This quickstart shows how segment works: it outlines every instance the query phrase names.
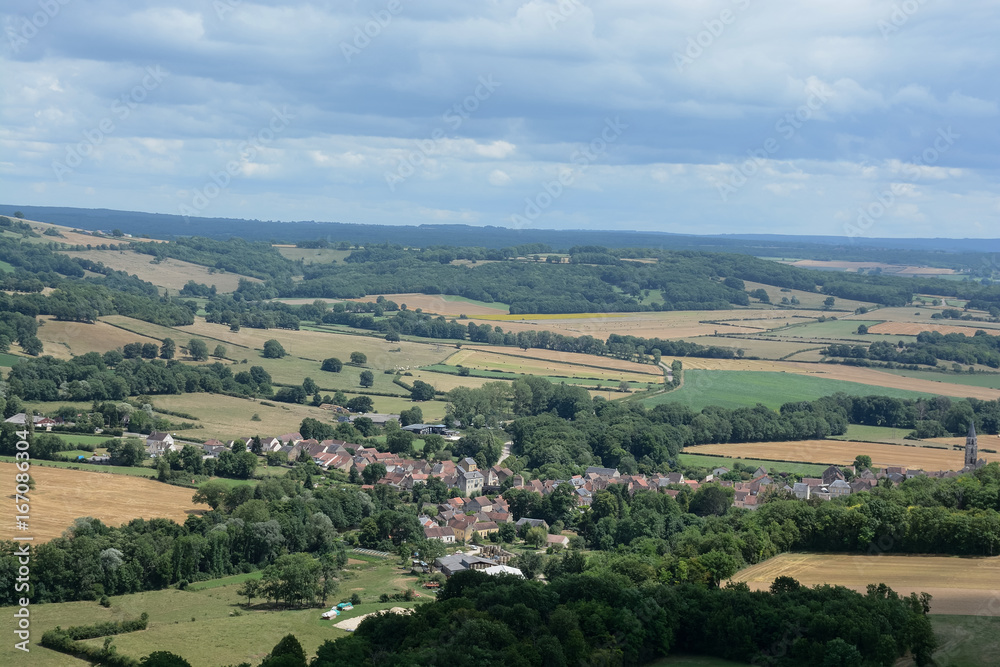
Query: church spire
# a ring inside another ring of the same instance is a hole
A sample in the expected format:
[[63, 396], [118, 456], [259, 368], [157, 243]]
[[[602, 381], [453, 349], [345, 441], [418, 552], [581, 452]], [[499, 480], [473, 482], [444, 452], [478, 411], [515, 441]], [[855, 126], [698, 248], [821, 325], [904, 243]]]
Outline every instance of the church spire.
[[975, 431], [974, 421], [970, 421], [969, 429], [967, 438], [976, 438], [976, 429]]

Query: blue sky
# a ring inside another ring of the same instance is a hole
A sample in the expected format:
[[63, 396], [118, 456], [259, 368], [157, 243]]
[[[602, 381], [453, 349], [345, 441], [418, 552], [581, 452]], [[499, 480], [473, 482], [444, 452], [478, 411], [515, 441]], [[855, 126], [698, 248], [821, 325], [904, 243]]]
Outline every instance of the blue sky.
[[436, 1], [392, 0], [292, 3], [207, 0], [7, 0], [0, 15], [0, 200], [19, 204], [115, 208], [194, 215], [284, 220], [308, 219], [383, 224], [456, 223], [565, 229], [628, 229], [694, 233], [794, 233], [863, 236], [996, 237], [1000, 215], [998, 92], [1000, 9], [995, 2], [817, 0], [809, 3], [718, 0]]

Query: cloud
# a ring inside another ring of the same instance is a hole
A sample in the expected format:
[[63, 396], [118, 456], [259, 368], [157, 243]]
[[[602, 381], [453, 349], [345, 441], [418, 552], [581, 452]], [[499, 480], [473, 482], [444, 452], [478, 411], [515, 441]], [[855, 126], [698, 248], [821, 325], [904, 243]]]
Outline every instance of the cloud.
[[[10, 0], [1, 14], [0, 63], [6, 77], [0, 92], [0, 199], [20, 204], [79, 205], [177, 212], [181, 193], [193, 193], [235, 157], [240, 164], [223, 194], [211, 201], [204, 215], [350, 220], [391, 224], [450, 221], [504, 225], [541, 184], [576, 166], [572, 156], [599, 135], [607, 119], [621, 117], [629, 126], [537, 220], [538, 226], [607, 228], [624, 221], [636, 227], [674, 231], [798, 231], [807, 215], [811, 232], [837, 233], [844, 216], [871, 199], [873, 187], [914, 184], [926, 228], [945, 218], [956, 235], [965, 223], [997, 227], [999, 141], [998, 18], [988, 0], [970, 0], [960, 8], [926, 2], [888, 36], [878, 26], [891, 16], [893, 2], [819, 0], [805, 13], [790, 13], [780, 6], [736, 0], [693, 3], [676, 0], [493, 0], [487, 3], [402, 1], [394, 13], [387, 0], [366, 3], [172, 0], [95, 0], [62, 4], [43, 26], [32, 25], [38, 0]], [[240, 146], [286, 106], [296, 117], [251, 159], [241, 159]], [[727, 203], [717, 191], [771, 140], [778, 143]], [[72, 172], [57, 178], [53, 165], [86, 146], [106, 118], [115, 124]], [[139, 101], [129, 97], [151, 67], [168, 74]], [[962, 136], [931, 161], [925, 159], [941, 127]], [[886, 215], [879, 223], [880, 235], [908, 235], [918, 228]], [[695, 43], [699, 53], [681, 68], [675, 61]], [[898, 218], [918, 214], [900, 206]]]

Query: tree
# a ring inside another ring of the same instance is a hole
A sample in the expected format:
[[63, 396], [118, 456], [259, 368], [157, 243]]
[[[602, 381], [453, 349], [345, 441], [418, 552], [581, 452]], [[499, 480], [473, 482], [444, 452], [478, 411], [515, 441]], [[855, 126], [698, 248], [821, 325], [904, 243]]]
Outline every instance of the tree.
[[334, 357], [330, 358], [324, 359], [321, 366], [321, 370], [329, 372], [340, 373], [344, 365], [340, 359]]
[[499, 529], [497, 533], [500, 540], [505, 543], [512, 543], [516, 536], [516, 528], [513, 522], [508, 521], [500, 524]]
[[287, 353], [278, 340], [271, 339], [266, 341], [263, 347], [263, 354], [264, 358], [270, 358], [275, 359], [284, 357]]
[[525, 543], [536, 548], [542, 548], [547, 542], [547, 533], [543, 527], [535, 526], [528, 529], [524, 539]]
[[139, 661], [140, 667], [191, 667], [190, 663], [182, 657], [173, 653], [166, 651], [155, 651], [144, 657]]
[[624, 393], [629, 392], [629, 384], [626, 380], [621, 380], [618, 386], [618, 391]]
[[154, 343], [145, 343], [142, 345], [141, 354], [142, 358], [147, 359], [154, 359], [158, 356], [159, 350], [158, 346]]
[[288, 634], [274, 647], [269, 655], [265, 658], [260, 667], [306, 667], [307, 663], [305, 652], [301, 645], [293, 634]]
[[174, 358], [176, 350], [176, 343], [170, 338], [164, 338], [161, 344], [160, 353], [161, 358], [168, 360]]
[[212, 357], [213, 356], [217, 358], [225, 358], [227, 352], [227, 348], [220, 344], [215, 347]]
[[369, 370], [361, 371], [360, 378], [360, 385], [363, 387], [371, 387], [374, 383], [374, 377], [373, 373]]
[[308, 394], [316, 394], [319, 388], [314, 380], [310, 377], [306, 377], [303, 381], [302, 386], [304, 391]]
[[543, 562], [541, 555], [536, 552], [527, 552], [517, 557], [516, 562], [516, 566], [522, 573], [526, 579], [531, 580], [535, 578], [542, 570]]
[[735, 491], [730, 487], [723, 487], [718, 484], [704, 484], [696, 491], [689, 504], [689, 511], [699, 516], [715, 515], [720, 516], [726, 514], [733, 501]]
[[204, 503], [209, 505], [214, 510], [219, 508], [223, 501], [229, 489], [227, 484], [218, 480], [211, 480], [199, 486], [191, 501], [198, 504]]
[[389, 452], [406, 456], [412, 455], [413, 450], [413, 435], [407, 431], [401, 430], [396, 430], [386, 436], [386, 444]]
[[360, 413], [369, 413], [374, 411], [373, 400], [368, 396], [357, 396], [346, 401], [346, 405], [342, 406], [353, 412]]
[[433, 400], [435, 393], [435, 389], [432, 385], [421, 380], [415, 380], [413, 383], [411, 393], [411, 399], [415, 401], [422, 401]]
[[260, 579], [252, 578], [246, 580], [241, 587], [237, 589], [236, 593], [241, 596], [246, 596], [248, 600], [247, 607], [251, 607], [251, 602], [253, 598], [258, 597], [260, 591], [261, 585]]
[[824, 309], [828, 309], [832, 308], [835, 304], [835, 298], [831, 296], [827, 297], [824, 301]]
[[24, 353], [33, 356], [37, 356], [43, 352], [43, 345], [41, 341], [37, 336], [30, 335], [22, 338], [21, 341], [21, 346]]
[[112, 465], [121, 466], [139, 466], [148, 456], [144, 442], [138, 438], [128, 438], [124, 440], [114, 440], [108, 448]]
[[193, 360], [199, 361], [208, 360], [208, 349], [206, 344], [203, 340], [197, 339], [191, 339], [188, 344], [188, 351]]
[[421, 409], [418, 405], [414, 407], [400, 412], [400, 425], [405, 427], [414, 424], [422, 423], [423, 419], [423, 414]]
[[872, 467], [872, 458], [868, 455], [857, 455], [854, 461], [854, 466], [859, 470]]
[[372, 485], [385, 476], [387, 471], [385, 465], [381, 463], [371, 463], [362, 470], [362, 478], [365, 484]]
[[354, 365], [363, 365], [367, 363], [367, 357], [364, 353], [355, 351], [350, 353], [350, 363]]
[[295, 553], [280, 556], [264, 570], [262, 578], [262, 590], [268, 598], [292, 607], [303, 602], [312, 604], [320, 591], [320, 567], [318, 562], [307, 553]]
[[400, 342], [400, 336], [398, 332], [393, 330], [386, 333], [385, 340], [388, 342]]
[[857, 330], [857, 334], [868, 334], [869, 330], [867, 325], [862, 324], [858, 326]]

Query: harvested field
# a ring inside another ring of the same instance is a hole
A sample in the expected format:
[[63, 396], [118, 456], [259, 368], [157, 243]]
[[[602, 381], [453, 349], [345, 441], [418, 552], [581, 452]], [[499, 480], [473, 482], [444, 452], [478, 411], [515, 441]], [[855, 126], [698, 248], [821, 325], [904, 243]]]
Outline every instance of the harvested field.
[[[188, 515], [208, 510], [208, 505], [196, 505], [191, 501], [193, 490], [161, 483], [143, 478], [38, 466], [33, 466], [30, 472], [37, 485], [31, 494], [30, 534], [37, 542], [50, 540], [61, 535], [79, 516], [92, 516], [109, 525], [119, 525], [136, 518], [168, 518], [182, 524]], [[17, 469], [11, 463], [0, 463], [0, 477], [4, 489], [12, 490]], [[14, 524], [11, 520], [0, 527], [0, 539], [10, 540], [15, 536]]]
[[1000, 591], [1000, 558], [966, 558], [916, 555], [857, 555], [785, 553], [738, 572], [731, 580], [745, 582], [754, 590], [767, 590], [776, 577], [789, 576], [808, 586], [827, 584], [844, 586], [864, 593], [868, 584], [884, 583], [900, 594], [927, 592], [932, 595], [931, 614], [1000, 616], [1000, 608], [990, 603]]
[[[643, 364], [614, 358], [551, 350], [533, 349], [525, 350], [518, 348], [494, 346], [465, 347], [461, 352], [474, 352], [496, 356], [515, 357], [589, 368], [603, 369], [642, 375], [662, 376], [662, 370], [651, 364]], [[446, 362], [455, 366], [454, 358], [459, 352], [455, 354]]]
[[122, 347], [126, 344], [135, 342], [160, 344], [160, 340], [123, 330], [101, 321], [92, 323], [57, 321], [47, 316], [38, 316], [39, 325], [38, 336], [43, 343], [44, 353], [63, 360], [90, 352], [102, 353]]
[[779, 309], [740, 309], [736, 310], [716, 310], [560, 315], [506, 315], [493, 317], [471, 318], [479, 324], [500, 325], [505, 331], [544, 330], [571, 336], [589, 335], [604, 340], [611, 334], [671, 339], [720, 333], [727, 334], [756, 333], [810, 320], [824, 314], [820, 311], [794, 311]]
[[[764, 289], [773, 304], [780, 304], [783, 297], [790, 300], [794, 296], [799, 302], [794, 308], [807, 308], [820, 309], [824, 308], [824, 302], [828, 295], [818, 292], [812, 292], [801, 290], [785, 290], [776, 286], [750, 281], [744, 281], [745, 288], [748, 292], [758, 289]], [[862, 306], [870, 309], [876, 306], [873, 303], [848, 299], [836, 298], [836, 302], [833, 308], [834, 311], [853, 311]]]
[[[27, 239], [28, 242], [33, 242], [46, 243], [53, 242], [80, 245], [106, 243], [114, 243], [118, 240], [97, 237], [72, 231], [72, 228], [31, 220], [24, 220], [24, 222], [28, 222], [36, 232], [43, 233], [42, 239]], [[44, 236], [44, 231], [52, 227], [62, 234], [62, 237], [56, 237]], [[149, 239], [143, 239], [144, 242]]]
[[600, 366], [602, 358], [590, 357], [592, 365], [584, 366], [534, 358], [491, 353], [472, 349], [464, 349], [448, 358], [447, 364], [458, 365], [480, 370], [493, 370], [543, 376], [558, 376], [588, 378], [617, 382], [623, 380], [639, 382], [655, 381], [657, 376], [662, 377], [662, 373], [654, 374], [629, 372]]
[[[938, 307], [928, 306], [912, 306], [883, 308], [864, 314], [847, 314], [840, 316], [840, 320], [866, 320], [875, 319], [888, 322], [911, 322], [920, 324], [963, 327], [971, 328], [973, 333], [977, 327], [985, 330], [1000, 328], [1000, 323], [945, 319], [932, 319], [932, 315], [946, 307], [943, 305]], [[981, 311], [974, 311], [970, 314], [979, 317], [988, 317], [988, 314]]]
[[[899, 466], [927, 471], [948, 470], [960, 470], [964, 465], [964, 453], [958, 450], [864, 442], [847, 442], [836, 440], [805, 440], [786, 442], [740, 443], [701, 445], [684, 448], [685, 453], [771, 460], [794, 461], [833, 465], [850, 465], [858, 454], [870, 455], [875, 467]], [[992, 461], [1000, 461], [1000, 454], [983, 452], [980, 447], [980, 457]]]
[[[448, 295], [432, 295], [413, 293], [380, 295], [387, 299], [401, 305], [405, 304], [408, 310], [415, 310], [419, 308], [425, 312], [437, 314], [447, 317], [457, 317], [461, 314], [466, 314], [470, 316], [506, 314], [508, 310], [507, 304], [498, 303], [492, 304], [470, 300]], [[379, 296], [374, 294], [358, 299], [350, 299], [351, 301], [366, 302], [375, 302]]]
[[944, 334], [958, 333], [973, 336], [978, 328], [991, 335], [1000, 335], [1000, 328], [933, 324], [926, 324], [915, 322], [884, 322], [879, 324], [869, 327], [869, 334], [881, 334], [916, 335], [925, 331], [932, 331]]
[[169, 289], [174, 296], [190, 280], [210, 286], [215, 285], [219, 292], [232, 292], [236, 290], [240, 278], [260, 283], [260, 280], [231, 273], [220, 272], [210, 273], [208, 267], [172, 258], [165, 259], [159, 264], [152, 263], [152, 256], [131, 251], [97, 250], [88, 251], [65, 251], [66, 256], [88, 259], [95, 262], [100, 262], [111, 268], [135, 275], [161, 288]]

